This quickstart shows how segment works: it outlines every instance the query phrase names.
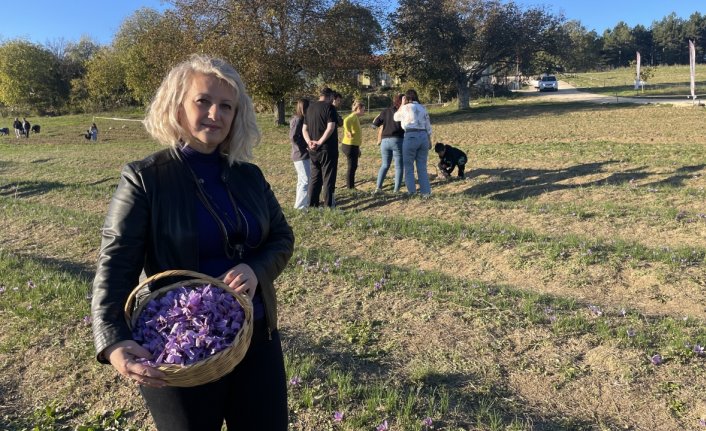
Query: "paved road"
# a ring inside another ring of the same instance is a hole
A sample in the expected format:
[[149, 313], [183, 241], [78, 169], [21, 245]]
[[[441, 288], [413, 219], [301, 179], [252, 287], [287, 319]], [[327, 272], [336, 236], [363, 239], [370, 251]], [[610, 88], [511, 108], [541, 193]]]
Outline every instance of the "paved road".
[[[695, 102], [685, 96], [684, 98], [658, 97], [643, 98], [639, 97], [617, 97], [580, 91], [566, 82], [560, 80], [559, 85], [559, 91], [555, 92], [539, 92], [532, 87], [517, 91], [528, 98], [534, 98], [541, 97], [543, 101], [572, 102], [579, 101], [603, 104], [627, 103], [650, 104], [669, 104], [681, 106], [695, 106]], [[704, 104], [704, 101], [697, 101], [696, 103]]]

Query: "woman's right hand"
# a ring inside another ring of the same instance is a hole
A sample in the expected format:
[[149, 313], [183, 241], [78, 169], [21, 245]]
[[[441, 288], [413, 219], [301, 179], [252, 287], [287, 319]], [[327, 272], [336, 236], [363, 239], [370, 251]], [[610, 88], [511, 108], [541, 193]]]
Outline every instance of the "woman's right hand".
[[110, 362], [113, 367], [123, 376], [134, 381], [138, 384], [157, 388], [164, 387], [166, 384], [163, 378], [165, 374], [158, 370], [136, 361], [139, 358], [151, 359], [151, 353], [133, 340], [126, 340], [114, 344], [104, 350], [104, 355]]

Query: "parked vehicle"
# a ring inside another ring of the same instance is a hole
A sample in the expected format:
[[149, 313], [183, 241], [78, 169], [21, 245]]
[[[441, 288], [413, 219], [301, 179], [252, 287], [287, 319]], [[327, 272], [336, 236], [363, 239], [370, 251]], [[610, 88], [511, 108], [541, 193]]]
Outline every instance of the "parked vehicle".
[[557, 78], [553, 75], [546, 75], [541, 77], [541, 78], [538, 82], [538, 91], [558, 91], [559, 88]]

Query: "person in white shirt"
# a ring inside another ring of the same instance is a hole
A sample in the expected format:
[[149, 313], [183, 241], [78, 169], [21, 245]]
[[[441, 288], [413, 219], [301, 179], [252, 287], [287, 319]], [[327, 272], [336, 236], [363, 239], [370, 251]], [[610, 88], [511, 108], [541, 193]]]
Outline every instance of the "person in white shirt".
[[409, 89], [402, 98], [402, 104], [393, 117], [395, 121], [399, 121], [405, 132], [402, 146], [404, 170], [404, 179], [409, 195], [415, 194], [416, 190], [414, 170], [416, 164], [417, 180], [419, 184], [419, 191], [422, 197], [429, 197], [431, 193], [431, 188], [427, 170], [427, 163], [429, 151], [431, 147], [431, 138], [432, 130], [429, 116], [426, 110], [419, 102], [417, 92], [413, 89]]

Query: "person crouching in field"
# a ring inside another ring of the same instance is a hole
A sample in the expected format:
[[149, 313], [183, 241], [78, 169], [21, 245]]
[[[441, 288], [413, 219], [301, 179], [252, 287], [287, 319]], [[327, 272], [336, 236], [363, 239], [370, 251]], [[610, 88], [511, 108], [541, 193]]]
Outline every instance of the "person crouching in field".
[[342, 151], [346, 156], [348, 169], [346, 179], [348, 189], [355, 189], [355, 176], [358, 166], [358, 161], [361, 153], [360, 148], [362, 141], [362, 133], [359, 119], [365, 112], [365, 105], [359, 101], [354, 101], [352, 108], [352, 113], [343, 120], [344, 136], [342, 142]]
[[434, 149], [440, 160], [438, 166], [442, 176], [446, 179], [449, 179], [454, 169], [458, 167], [458, 178], [463, 180], [465, 167], [467, 160], [467, 155], [461, 150], [450, 145], [442, 143], [436, 143]]

